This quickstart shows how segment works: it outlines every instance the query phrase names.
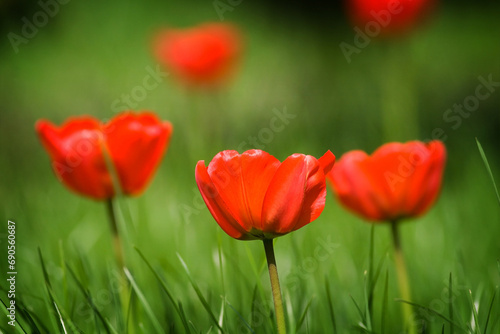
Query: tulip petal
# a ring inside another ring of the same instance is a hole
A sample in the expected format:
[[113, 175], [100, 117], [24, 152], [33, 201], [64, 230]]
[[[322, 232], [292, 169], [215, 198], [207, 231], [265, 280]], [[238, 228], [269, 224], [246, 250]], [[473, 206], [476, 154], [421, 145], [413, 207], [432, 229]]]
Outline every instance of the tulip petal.
[[294, 154], [286, 159], [277, 170], [272, 180], [263, 203], [262, 222], [261, 230], [265, 232], [279, 235], [287, 233], [300, 228], [314, 220], [318, 217], [324, 208], [326, 192], [325, 177], [322, 166], [315, 157], [299, 154]]
[[145, 112], [137, 115], [131, 112], [124, 112], [114, 118], [104, 126], [104, 130], [108, 150], [119, 178], [123, 193], [129, 195], [136, 195], [142, 192], [154, 174], [159, 165], [167, 147], [172, 133], [172, 126], [170, 122], [161, 122], [153, 113]]
[[334, 165], [336, 158], [330, 150], [328, 150], [323, 156], [318, 159], [319, 162], [323, 171], [324, 175], [326, 175], [330, 172]]
[[249, 217], [253, 227], [257, 227], [261, 225], [261, 220], [262, 208], [265, 196], [272, 179], [281, 164], [280, 161], [271, 155], [261, 150], [251, 150], [244, 152], [241, 156], [241, 166], [242, 184], [244, 187], [244, 197], [249, 211], [250, 217]]
[[348, 208], [358, 214], [370, 220], [381, 221], [396, 221], [402, 218], [418, 216], [424, 213], [436, 199], [440, 188], [445, 158], [445, 149], [443, 144], [437, 141], [427, 144], [417, 141], [403, 143], [389, 143], [382, 146], [370, 156], [361, 151], [354, 151], [346, 153], [335, 166], [329, 176], [339, 199]]
[[112, 197], [114, 193], [111, 181], [102, 152], [102, 136], [99, 122], [91, 117], [83, 117], [79, 118], [71, 118], [58, 128], [47, 121], [41, 120], [36, 123], [35, 127], [43, 145], [48, 152], [52, 161], [52, 165], [57, 176], [63, 183], [75, 192], [97, 199], [104, 199]]
[[341, 203], [354, 212], [370, 220], [377, 220], [381, 218], [382, 214], [379, 207], [374, 200], [377, 198], [373, 188], [373, 182], [366, 173], [363, 166], [368, 158], [368, 156], [364, 151], [351, 151], [343, 155], [337, 164], [333, 168], [329, 176], [337, 196]]
[[[374, 184], [376, 184], [380, 198], [385, 198], [386, 202], [378, 204], [385, 213], [383, 215], [386, 219], [394, 221], [404, 217], [408, 217], [417, 216], [424, 213], [417, 209], [421, 200], [425, 201], [423, 197], [423, 188], [428, 186], [428, 174], [431, 161], [430, 152], [426, 144], [418, 141], [413, 141], [405, 143], [391, 143], [384, 145], [372, 155], [371, 162], [372, 171], [367, 173], [373, 176]], [[386, 177], [385, 183], [381, 182], [383, 179], [376, 176], [378, 174], [387, 176], [390, 172], [391, 178]]]
[[408, 175], [406, 174], [401, 174], [401, 166], [399, 162], [404, 156], [398, 148], [399, 144], [393, 143], [383, 146], [370, 157], [360, 163], [360, 170], [367, 182], [365, 186], [370, 193], [370, 199], [366, 199], [378, 210], [377, 219], [390, 220], [397, 219], [400, 215], [401, 205], [406, 188], [405, 185]]
[[419, 216], [425, 213], [430, 208], [437, 198], [440, 190], [446, 157], [446, 150], [444, 144], [439, 141], [432, 141], [426, 145], [425, 149], [427, 150], [428, 154], [425, 160], [422, 161], [420, 165], [417, 165], [418, 168], [412, 181], [412, 185], [408, 187], [412, 189], [414, 193], [418, 193], [418, 198], [412, 199], [410, 202], [412, 206], [407, 208], [408, 215]]
[[259, 226], [261, 219], [262, 205], [266, 191], [276, 170], [279, 168], [279, 161], [275, 158], [262, 150], [250, 150], [240, 155], [235, 151], [228, 151], [221, 152], [215, 156], [208, 166], [208, 173], [215, 187], [225, 203], [228, 205], [228, 209], [231, 214], [240, 224], [247, 231]]
[[230, 236], [236, 239], [244, 240], [247, 239], [252, 239], [252, 236], [248, 234], [249, 231], [244, 228], [235, 218], [231, 213], [230, 209], [218, 192], [210, 176], [209, 175], [206, 167], [204, 161], [198, 161], [195, 172], [195, 176], [198, 187], [203, 199], [212, 215], [221, 228]]

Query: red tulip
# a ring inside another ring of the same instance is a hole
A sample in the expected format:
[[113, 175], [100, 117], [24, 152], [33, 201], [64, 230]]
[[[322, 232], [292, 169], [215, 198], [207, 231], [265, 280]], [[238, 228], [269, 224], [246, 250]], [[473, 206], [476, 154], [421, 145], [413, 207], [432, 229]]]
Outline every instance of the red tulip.
[[68, 119], [62, 126], [58, 127], [47, 121], [43, 120], [37, 121], [36, 130], [51, 159], [54, 170], [59, 179], [68, 187], [78, 193], [99, 200], [113, 198], [116, 192], [113, 186], [103, 150], [105, 150], [117, 173], [122, 192], [127, 195], [136, 195], [142, 192], [158, 166], [169, 141], [172, 131], [172, 125], [168, 122], [160, 122], [154, 114], [147, 112], [136, 114], [129, 112], [124, 112], [114, 118], [106, 124], [102, 124], [97, 120], [88, 116]]
[[345, 153], [329, 174], [328, 177], [341, 203], [355, 213], [369, 220], [376, 221], [396, 221], [402, 218], [419, 216], [426, 212], [436, 200], [440, 189], [446, 157], [446, 149], [441, 141], [432, 141], [426, 144], [418, 141], [403, 143], [389, 143], [382, 146], [370, 156], [362, 151], [353, 151]]
[[206, 23], [195, 27], [186, 29], [167, 29], [160, 33], [154, 42], [154, 52], [158, 61], [166, 67], [177, 77], [189, 85], [196, 86], [209, 86], [218, 85], [224, 82], [231, 76], [240, 57], [241, 51], [241, 37], [239, 31], [232, 25], [220, 23]]
[[353, 24], [359, 27], [363, 30], [377, 30], [375, 27], [368, 27], [367, 24], [378, 25], [381, 34], [387, 34], [404, 32], [416, 25], [420, 20], [429, 10], [434, 4], [435, 0], [347, 0], [349, 13]]
[[271, 239], [298, 229], [318, 218], [324, 208], [326, 192], [325, 176], [331, 169], [336, 158], [329, 150], [320, 160], [308, 155], [293, 154], [282, 162], [262, 150], [250, 150], [240, 154], [235, 151], [228, 150], [218, 153], [206, 168], [204, 161], [197, 162], [195, 175], [198, 187], [205, 202], [213, 217], [224, 231], [231, 237], [242, 240], [261, 239]]

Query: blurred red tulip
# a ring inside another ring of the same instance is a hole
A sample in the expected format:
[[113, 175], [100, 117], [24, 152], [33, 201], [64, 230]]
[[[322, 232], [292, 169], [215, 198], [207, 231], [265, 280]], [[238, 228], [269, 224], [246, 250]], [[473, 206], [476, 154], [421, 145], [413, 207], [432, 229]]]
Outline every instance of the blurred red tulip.
[[425, 15], [434, 4], [435, 0], [347, 0], [348, 10], [353, 24], [372, 34], [379, 29], [381, 35], [405, 32], [415, 26]]
[[117, 173], [122, 192], [127, 195], [136, 195], [142, 192], [159, 164], [169, 141], [172, 131], [172, 125], [168, 122], [160, 122], [154, 114], [147, 112], [136, 114], [128, 111], [120, 114], [107, 123], [102, 125], [98, 120], [88, 116], [68, 119], [62, 126], [58, 127], [47, 121], [41, 120], [36, 123], [36, 130], [51, 159], [54, 170], [57, 176], [67, 187], [80, 194], [99, 200], [112, 198], [116, 194], [103, 152], [104, 148]]
[[343, 205], [355, 213], [369, 220], [376, 221], [396, 221], [402, 218], [420, 216], [429, 209], [436, 199], [440, 190], [446, 157], [446, 149], [441, 141], [432, 141], [426, 144], [418, 141], [412, 141], [405, 143], [389, 143], [382, 146], [369, 157], [364, 151], [352, 151], [344, 154], [332, 170], [327, 176], [336, 193], [338, 198]]
[[276, 158], [261, 150], [249, 150], [240, 155], [235, 151], [229, 150], [218, 153], [206, 168], [204, 161], [199, 161], [196, 167], [195, 175], [198, 186], [204, 200], [213, 217], [224, 231], [231, 237], [242, 240], [261, 239], [269, 239], [286, 234], [300, 228], [316, 219], [322, 212], [325, 204], [326, 188], [326, 182], [325, 175], [331, 170], [336, 157], [329, 151], [322, 157], [318, 159], [308, 155], [298, 154], [291, 155], [282, 163]]
[[190, 86], [216, 86], [227, 81], [234, 71], [241, 54], [241, 36], [237, 28], [233, 25], [221, 23], [206, 23], [201, 25], [183, 30], [179, 29], [167, 29], [159, 33], [154, 43], [154, 52], [157, 59], [162, 64], [178, 78]]

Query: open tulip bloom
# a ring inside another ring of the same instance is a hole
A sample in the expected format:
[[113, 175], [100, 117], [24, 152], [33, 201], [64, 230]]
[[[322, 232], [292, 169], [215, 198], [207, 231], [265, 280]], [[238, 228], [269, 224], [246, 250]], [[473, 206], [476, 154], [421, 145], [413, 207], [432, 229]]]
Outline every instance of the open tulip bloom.
[[206, 23], [187, 29], [165, 29], [158, 34], [153, 45], [154, 53], [159, 62], [163, 65], [179, 79], [190, 86], [218, 86], [228, 80], [234, 71], [241, 54], [241, 34], [235, 26], [225, 23]]
[[326, 176], [332, 168], [336, 157], [329, 151], [319, 159], [303, 154], [293, 154], [282, 162], [266, 152], [259, 150], [250, 150], [240, 154], [235, 151], [229, 150], [218, 153], [207, 167], [204, 161], [199, 161], [195, 172], [196, 182], [207, 207], [218, 224], [229, 236], [241, 240], [263, 240], [267, 259], [274, 299], [279, 333], [285, 333], [285, 323], [274, 253], [272, 239], [296, 230], [308, 224], [319, 217], [324, 208], [326, 192]]
[[[375, 222], [390, 222], [395, 251], [395, 258], [402, 299], [410, 300], [410, 295], [407, 275], [402, 254], [398, 228], [400, 220], [419, 216], [425, 213], [437, 199], [441, 186], [446, 157], [446, 149], [441, 141], [433, 141], [426, 143], [415, 141], [404, 143], [388, 143], [377, 149], [371, 156], [362, 151], [357, 150], [345, 153], [327, 176], [341, 204], [351, 211], [368, 220]], [[409, 318], [407, 306], [405, 311], [405, 319]]]
[[[108, 205], [108, 211], [115, 239], [115, 249], [119, 265], [123, 264], [112, 200], [118, 192], [127, 195], [138, 195], [144, 190], [158, 166], [168, 145], [172, 131], [172, 126], [170, 122], [162, 122], [152, 112], [145, 112], [137, 114], [130, 112], [123, 112], [104, 124], [92, 117], [86, 116], [68, 119], [64, 124], [58, 127], [46, 120], [41, 120], [37, 122], [35, 127], [42, 143], [51, 158], [54, 171], [59, 180], [70, 189], [82, 195], [98, 200], [106, 200]], [[113, 173], [116, 173], [116, 182], [113, 182]]]

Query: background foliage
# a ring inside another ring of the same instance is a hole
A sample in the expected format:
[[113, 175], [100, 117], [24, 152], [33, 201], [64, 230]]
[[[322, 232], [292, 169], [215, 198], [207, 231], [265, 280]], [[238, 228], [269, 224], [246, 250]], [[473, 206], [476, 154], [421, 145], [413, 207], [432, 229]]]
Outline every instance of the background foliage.
[[[194, 178], [194, 166], [199, 159], [209, 161], [218, 151], [238, 148], [261, 133], [278, 110], [296, 116], [270, 139], [257, 141], [261, 148], [281, 159], [297, 151], [318, 157], [329, 148], [338, 158], [351, 148], [372, 151], [386, 141], [431, 138], [433, 129], [443, 129], [449, 155], [443, 190], [439, 201], [427, 215], [401, 227], [415, 303], [449, 314], [448, 278], [452, 272], [455, 320], [465, 325], [472, 323], [468, 289], [479, 306], [480, 327], [484, 328], [491, 299], [500, 279], [497, 262], [500, 252], [500, 212], [491, 183], [473, 138], [479, 137], [495, 177], [499, 178], [500, 87], [454, 129], [443, 117], [447, 109], [474, 94], [482, 76], [500, 82], [500, 8], [497, 2], [443, 2], [425, 24], [409, 35], [395, 39], [374, 40], [348, 63], [338, 46], [342, 42], [353, 43], [354, 35], [340, 5], [298, 5], [286, 2], [242, 2], [224, 14], [224, 20], [239, 25], [245, 37], [246, 48], [239, 72], [230, 86], [216, 93], [186, 91], [169, 75], [141, 101], [132, 101], [131, 110], [151, 109], [174, 124], [174, 134], [167, 154], [150, 187], [140, 197], [119, 200], [128, 234], [127, 262], [132, 274], [164, 331], [183, 332], [181, 321], [156, 278], [132, 246], [139, 248], [162, 276], [196, 332], [216, 331], [176, 254], [182, 257], [189, 269], [189, 277], [196, 283], [216, 317], [223, 313], [223, 330], [237, 333], [247, 320], [258, 333], [272, 332], [269, 307], [271, 299], [261, 243], [233, 241], [221, 231], [199, 199]], [[58, 124], [71, 115], [89, 114], [105, 120], [114, 116], [113, 102], [132, 91], [157, 66], [149, 48], [156, 29], [167, 26], [182, 27], [220, 19], [211, 1], [182, 2], [126, 1], [116, 2], [70, 1], [15, 53], [6, 35], [10, 32], [20, 34], [25, 16], [29, 19], [41, 8], [34, 2], [1, 2], [3, 40], [0, 44], [1, 158], [0, 215], [4, 221], [0, 230], [2, 255], [5, 251], [7, 218], [17, 223], [17, 302], [33, 316], [41, 331], [54, 332], [54, 320], [49, 321], [48, 295], [37, 250], [41, 250], [58, 304], [79, 329], [90, 333], [103, 328], [67, 267], [71, 268], [90, 294], [96, 309], [121, 331], [116, 299], [120, 292], [111, 285], [119, 279], [114, 264], [104, 205], [70, 193], [55, 179], [47, 156], [34, 134], [34, 122], [44, 117]], [[325, 285], [328, 281], [338, 333], [349, 333], [362, 320], [352, 299], [364, 306], [364, 272], [369, 266], [370, 225], [340, 208], [329, 190], [325, 211], [318, 220], [297, 232], [279, 239], [276, 244], [278, 267], [281, 276], [290, 329], [300, 324], [298, 332], [332, 332], [333, 326]], [[377, 333], [385, 316], [387, 333], [395, 333], [402, 328], [391, 256], [388, 225], [375, 226], [374, 264], [382, 262], [379, 279], [374, 289], [374, 329]], [[144, 305], [136, 296], [129, 326], [132, 332], [152, 332], [155, 327]], [[384, 133], [383, 103], [402, 109], [392, 133]], [[448, 322], [437, 316], [426, 316], [427, 332], [450, 331]], [[495, 299], [489, 333], [500, 331], [500, 298]], [[384, 307], [384, 283], [388, 271], [388, 304]], [[6, 302], [4, 279], [0, 280], [0, 298]], [[7, 273], [6, 260], [0, 259], [0, 272]], [[0, 330], [10, 330], [3, 318]], [[20, 319], [28, 329], [25, 316]]]

